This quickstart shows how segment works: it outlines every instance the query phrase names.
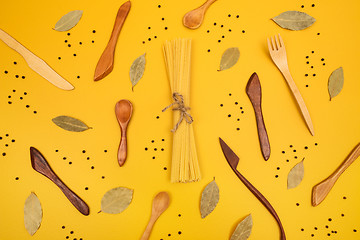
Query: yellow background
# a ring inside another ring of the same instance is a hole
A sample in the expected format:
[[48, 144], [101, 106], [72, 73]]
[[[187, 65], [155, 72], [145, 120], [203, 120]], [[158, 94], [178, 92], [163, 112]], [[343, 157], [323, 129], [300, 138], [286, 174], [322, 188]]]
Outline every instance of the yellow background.
[[[99, 83], [92, 80], [96, 64], [109, 38], [118, 8], [124, 2], [107, 0], [97, 1], [21, 1], [3, 1], [0, 10], [0, 27], [45, 61], [76, 87], [72, 92], [58, 89], [31, 70], [19, 55], [0, 41], [0, 90], [1, 128], [0, 153], [6, 152], [6, 156], [0, 155], [0, 239], [74, 239], [139, 239], [150, 217], [152, 198], [160, 191], [168, 191], [171, 198], [171, 205], [155, 224], [150, 239], [228, 239], [238, 223], [248, 214], [252, 213], [254, 224], [250, 239], [279, 239], [278, 227], [273, 218], [232, 172], [223, 155], [217, 138], [221, 136], [240, 157], [238, 170], [268, 198], [282, 220], [288, 240], [328, 239], [328, 233], [335, 239], [351, 240], [360, 239], [360, 216], [359, 201], [360, 165], [357, 161], [344, 173], [323, 203], [315, 208], [311, 206], [311, 188], [332, 173], [359, 141], [360, 133], [359, 95], [360, 83], [359, 78], [360, 34], [358, 30], [360, 4], [357, 0], [245, 1], [218, 0], [211, 6], [201, 27], [196, 30], [189, 30], [182, 26], [182, 15], [203, 3], [199, 0], [169, 1], [133, 0], [131, 10], [120, 35], [116, 50], [114, 71]], [[196, 141], [202, 176], [201, 182], [186, 184], [170, 184], [170, 178], [172, 113], [160, 111], [172, 101], [161, 48], [163, 41], [177, 37], [193, 38], [191, 101]], [[314, 138], [308, 132], [284, 79], [271, 60], [267, 51], [266, 38], [280, 32], [286, 44], [290, 69], [310, 112], [315, 130]], [[29, 146], [38, 147], [60, 178], [90, 206], [90, 216], [83, 216], [77, 211], [54, 184], [31, 168]], [[272, 153], [268, 163], [261, 156], [253, 109], [245, 91], [246, 82], [255, 70], [259, 74], [263, 95], [263, 113], [270, 140]], [[128, 131], [128, 158], [123, 168], [118, 167], [116, 156], [120, 133], [114, 112], [115, 102], [125, 98], [133, 102], [134, 110]], [[114, 215], [99, 212], [102, 195], [112, 188], [120, 186], [134, 189], [133, 201], [124, 212]], [[23, 220], [23, 206], [26, 198], [33, 190], [39, 198], [43, 209], [43, 221], [37, 233], [32, 238], [25, 230]], [[287, 10], [304, 11], [318, 20], [308, 29], [296, 32], [280, 28], [270, 19]], [[214, 176], [220, 189], [220, 200], [215, 210], [203, 220], [200, 216], [199, 205], [201, 192]], [[67, 115], [80, 119], [93, 128], [81, 133], [68, 132], [54, 125], [51, 119], [59, 115]], [[85, 11], [78, 25], [67, 33], [53, 31], [54, 24], [67, 12], [78, 9]], [[340, 66], [344, 67], [345, 81], [343, 91], [330, 102], [327, 90], [327, 82], [331, 72]], [[132, 93], [128, 70], [134, 59], [146, 52], [145, 74]], [[287, 173], [304, 156], [305, 172], [303, 182], [295, 189], [287, 190]], [[222, 72], [217, 72], [222, 54], [228, 47], [239, 47], [241, 54], [239, 61], [234, 67]], [[241, 115], [240, 105], [244, 111]]]

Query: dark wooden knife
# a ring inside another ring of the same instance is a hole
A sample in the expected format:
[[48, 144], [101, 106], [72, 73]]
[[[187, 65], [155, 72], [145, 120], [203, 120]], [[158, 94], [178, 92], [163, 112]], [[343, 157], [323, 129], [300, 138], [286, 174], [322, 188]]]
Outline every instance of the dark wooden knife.
[[49, 165], [45, 158], [40, 152], [40, 151], [33, 147], [30, 147], [31, 162], [33, 169], [40, 173], [48, 178], [58, 186], [64, 194], [75, 207], [76, 209], [84, 215], [89, 215], [89, 208], [87, 204], [78, 196], [64, 184], [61, 180], [54, 172]]
[[219, 137], [221, 147], [224, 155], [228, 163], [234, 172], [243, 183], [255, 196], [265, 207], [271, 214], [274, 217], [278, 224], [280, 229], [280, 238], [281, 240], [285, 240], [286, 239], [285, 232], [282, 225], [281, 221], [276, 212], [272, 206], [268, 201], [251, 183], [237, 170], [237, 166], [239, 161], [239, 158], [224, 141], [220, 138]]
[[96, 66], [94, 77], [94, 81], [97, 81], [102, 79], [112, 72], [113, 68], [114, 60], [114, 56], [116, 44], [121, 30], [124, 23], [127, 17], [131, 7], [131, 3], [132, 2], [128, 1], [123, 4], [120, 7], [117, 14], [112, 33], [109, 41]]
[[254, 109], [256, 118], [258, 132], [259, 142], [260, 140], [261, 151], [263, 156], [266, 161], [269, 159], [270, 155], [270, 145], [266, 129], [263, 118], [261, 103], [262, 97], [261, 87], [259, 79], [257, 74], [253, 73], [250, 78], [247, 84], [246, 88], [246, 92], [251, 102]]

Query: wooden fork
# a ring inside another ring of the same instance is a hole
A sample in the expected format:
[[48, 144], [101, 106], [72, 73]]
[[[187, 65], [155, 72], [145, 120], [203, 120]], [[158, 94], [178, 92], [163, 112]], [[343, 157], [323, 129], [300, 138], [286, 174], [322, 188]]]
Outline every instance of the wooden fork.
[[271, 37], [271, 43], [269, 39], [267, 39], [270, 55], [273, 61], [283, 75], [295, 98], [300, 109], [304, 119], [311, 134], [314, 136], [314, 130], [310, 115], [303, 99], [290, 73], [287, 61], [287, 57], [284, 43], [279, 33], [278, 37]]

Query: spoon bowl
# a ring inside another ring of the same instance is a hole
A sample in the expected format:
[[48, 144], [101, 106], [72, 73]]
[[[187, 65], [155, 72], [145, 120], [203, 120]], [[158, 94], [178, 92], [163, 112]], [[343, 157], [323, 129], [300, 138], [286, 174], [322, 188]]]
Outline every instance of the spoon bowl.
[[212, 3], [213, 3], [217, 0], [207, 0], [203, 5], [185, 14], [183, 18], [183, 25], [188, 28], [191, 29], [196, 29], [200, 27], [203, 21], [205, 13]]
[[121, 138], [118, 151], [118, 162], [121, 167], [125, 162], [127, 155], [127, 127], [132, 115], [132, 109], [133, 111], [132, 103], [128, 100], [124, 99], [117, 102], [115, 107], [115, 111], [116, 117], [120, 126], [121, 132]]

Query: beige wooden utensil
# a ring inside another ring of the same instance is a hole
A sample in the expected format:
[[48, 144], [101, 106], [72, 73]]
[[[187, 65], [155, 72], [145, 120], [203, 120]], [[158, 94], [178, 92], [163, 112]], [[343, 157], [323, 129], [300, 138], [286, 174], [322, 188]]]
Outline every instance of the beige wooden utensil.
[[20, 54], [25, 60], [30, 68], [32, 69], [41, 76], [57, 87], [64, 90], [73, 90], [74, 88], [70, 83], [63, 78], [57, 73], [43, 60], [30, 51], [16, 40], [0, 28], [0, 39], [11, 48]]
[[188, 28], [191, 29], [196, 29], [200, 27], [203, 21], [204, 17], [205, 14], [207, 10], [216, 0], [207, 0], [204, 4], [197, 8], [185, 14], [183, 18], [183, 25]]
[[[283, 75], [295, 98], [300, 109], [304, 119], [311, 134], [314, 136], [314, 130], [310, 115], [303, 99], [290, 73], [288, 65], [286, 51], [284, 43], [279, 33], [278, 39], [276, 36], [271, 38], [271, 44], [269, 39], [267, 39], [270, 55], [273, 61]], [[274, 40], [275, 37], [275, 42]]]
[[153, 201], [152, 207], [152, 211], [150, 219], [146, 228], [140, 240], [145, 240], [149, 239], [150, 234], [154, 225], [154, 224], [161, 214], [168, 208], [170, 201], [170, 200], [169, 196], [167, 192], [159, 192], [155, 197]]
[[128, 1], [123, 4], [120, 7], [117, 14], [112, 33], [109, 41], [96, 66], [94, 77], [94, 81], [97, 81], [102, 79], [112, 72], [113, 68], [114, 60], [114, 56], [116, 44], [121, 30], [124, 23], [130, 10], [131, 6], [131, 3], [132, 2]]
[[133, 108], [131, 102], [128, 100], [123, 99], [116, 103], [115, 110], [116, 116], [121, 129], [121, 138], [118, 151], [118, 156], [117, 156], [120, 167], [125, 163], [127, 156], [127, 127], [132, 115], [132, 112]]
[[337, 170], [326, 179], [321, 182], [313, 187], [312, 192], [312, 205], [315, 206], [319, 205], [326, 197], [338, 179], [345, 170], [360, 156], [360, 142], [352, 151], [350, 154], [345, 160], [337, 169]]

